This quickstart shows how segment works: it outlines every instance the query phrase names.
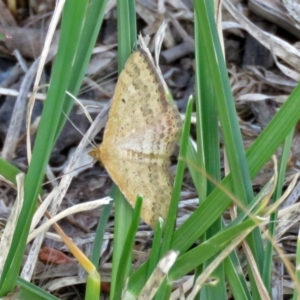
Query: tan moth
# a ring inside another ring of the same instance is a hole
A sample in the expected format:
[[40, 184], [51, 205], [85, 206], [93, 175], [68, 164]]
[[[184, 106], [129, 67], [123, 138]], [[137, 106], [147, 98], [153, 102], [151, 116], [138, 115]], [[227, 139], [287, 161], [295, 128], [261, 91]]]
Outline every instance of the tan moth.
[[165, 220], [168, 212], [173, 185], [173, 179], [169, 169], [170, 165], [170, 157], [181, 132], [182, 122], [177, 107], [169, 101], [163, 83], [147, 53], [140, 49], [132, 54], [127, 61], [118, 80], [104, 135], [102, 144], [90, 151], [90, 155], [94, 158], [101, 161], [109, 174], [131, 205], [134, 207], [137, 196], [143, 197], [143, 203], [141, 218], [153, 228], [160, 216]]

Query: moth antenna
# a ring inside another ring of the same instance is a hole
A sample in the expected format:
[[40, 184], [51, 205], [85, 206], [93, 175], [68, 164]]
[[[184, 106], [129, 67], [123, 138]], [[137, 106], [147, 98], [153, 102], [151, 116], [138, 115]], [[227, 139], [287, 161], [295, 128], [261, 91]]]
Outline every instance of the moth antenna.
[[73, 95], [70, 92], [66, 91], [67, 95], [69, 95], [74, 101], [78, 103], [78, 104], [82, 109], [87, 118], [90, 121], [91, 125], [93, 121], [85, 106]]
[[[69, 171], [69, 172], [62, 174], [61, 176], [55, 177], [55, 180], [61, 179], [64, 176], [68, 174], [72, 174], [71, 173], [76, 171], [80, 169], [90, 165], [95, 163], [92, 160], [91, 162], [80, 166], [74, 169]], [[46, 182], [41, 185], [43, 186], [50, 183], [54, 182], [54, 180], [50, 180]]]
[[[112, 82], [114, 82], [115, 79], [118, 78], [118, 71], [116, 70], [117, 71], [112, 71], [106, 74], [102, 77], [101, 76], [101, 80], [95, 81], [90, 80], [88, 77], [84, 79], [84, 82], [88, 85], [86, 86], [81, 88], [80, 91], [81, 94], [89, 90], [91, 87], [99, 91], [109, 98], [111, 93], [107, 92], [99, 86], [100, 82], [102, 84], [106, 84]], [[88, 107], [87, 105], [86, 107]], [[110, 64], [109, 65], [110, 67]]]
[[[62, 112], [68, 120], [77, 131], [83, 136], [84, 136], [84, 132], [83, 134], [80, 129], [76, 126], [72, 120], [67, 116], [65, 112]], [[88, 140], [88, 141], [92, 147], [97, 147], [96, 143], [94, 142], [96, 141], [92, 141]]]

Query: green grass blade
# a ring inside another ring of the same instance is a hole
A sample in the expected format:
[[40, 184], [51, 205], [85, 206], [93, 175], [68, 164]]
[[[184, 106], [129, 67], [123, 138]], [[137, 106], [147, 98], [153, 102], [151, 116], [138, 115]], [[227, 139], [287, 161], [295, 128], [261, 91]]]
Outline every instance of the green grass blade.
[[[92, 0], [89, 4], [87, 10], [86, 16], [81, 20], [82, 26], [82, 31], [81, 29], [76, 54], [74, 59], [74, 63], [72, 66], [71, 75], [67, 89], [67, 91], [76, 96], [78, 93], [90, 59], [92, 51], [96, 42], [104, 17], [105, 10], [108, 0]], [[68, 115], [73, 107], [74, 100], [69, 96], [65, 94], [64, 101], [62, 110]], [[56, 131], [55, 140], [57, 139], [66, 121], [65, 115], [61, 115], [58, 126]], [[77, 18], [76, 20], [78, 23], [79, 21]]]
[[161, 253], [161, 257], [169, 250], [176, 220], [178, 205], [180, 198], [180, 194], [184, 173], [186, 163], [185, 160], [186, 154], [190, 145], [188, 142], [189, 141], [190, 121], [192, 112], [193, 102], [191, 97], [187, 105], [186, 116], [180, 144], [180, 149], [176, 174], [170, 207], [165, 229], [162, 247]]
[[[200, 199], [205, 199], [206, 195], [206, 188], [207, 190], [206, 179], [201, 181], [201, 178], [198, 165], [199, 165], [198, 158], [199, 154], [198, 153], [194, 147], [193, 143], [190, 138], [187, 143], [189, 144], [187, 151], [186, 158], [187, 166], [193, 182], [195, 185], [196, 190], [198, 195]], [[205, 174], [202, 175], [206, 178]], [[201, 168], [201, 170], [205, 170], [203, 169]]]
[[[114, 186], [112, 195], [115, 203], [115, 215], [114, 238], [114, 242], [113, 255], [112, 268], [111, 287], [111, 291], [110, 298], [115, 300], [115, 294], [117, 289], [120, 284], [117, 280], [120, 266], [121, 262], [121, 257], [123, 252], [124, 246], [129, 229], [129, 227], [132, 221], [133, 216], [132, 215], [132, 208], [116, 186]], [[128, 273], [131, 265], [129, 266], [122, 263], [122, 268], [127, 268]], [[131, 258], [131, 253], [129, 255]]]
[[136, 49], [137, 43], [137, 36], [135, 8], [135, 1], [129, 0], [117, 0], [117, 8], [118, 30], [118, 56], [119, 62], [118, 69], [119, 73], [121, 72], [125, 63], [132, 52], [132, 51]]
[[264, 165], [271, 157], [275, 152], [280, 145], [288, 135], [293, 129], [300, 117], [300, 112], [298, 109], [300, 101], [300, 85], [298, 84], [289, 97], [267, 126], [250, 147], [247, 152], [248, 163], [251, 175], [252, 178], [257, 175], [260, 170]]
[[[131, 40], [130, 41], [131, 48], [133, 46], [131, 49], [132, 52], [137, 49], [137, 43], [136, 45], [137, 35], [137, 28], [136, 23], [137, 25], [136, 14], [136, 8], [135, 1], [129, 0], [128, 1], [128, 5], [129, 17], [130, 26], [129, 27]], [[125, 2], [124, 0], [123, 2]], [[121, 10], [120, 11], [121, 13]]]
[[[233, 179], [232, 186], [234, 194], [245, 204], [250, 202], [253, 197], [252, 184], [247, 162], [241, 134], [235, 108], [235, 103], [232, 94], [225, 63], [214, 19], [214, 13], [211, 5], [211, 1], [200, 1], [195, 3], [195, 10], [199, 21], [199, 29], [204, 45], [203, 49], [206, 52], [207, 62], [210, 72], [213, 76], [211, 78], [216, 97], [219, 115], [225, 146], [226, 152], [231, 174]], [[255, 230], [252, 234], [248, 236], [247, 240], [260, 269], [262, 269], [264, 257], [264, 253], [262, 245], [262, 241], [259, 230]], [[253, 283], [252, 289], [254, 289], [255, 283]]]
[[256, 226], [256, 221], [249, 219], [235, 226], [221, 231], [210, 239], [206, 241], [200, 245], [187, 252], [179, 257], [170, 271], [169, 276], [170, 280], [176, 280], [187, 274], [197, 267], [205, 262], [216, 254], [220, 252], [236, 237], [247, 229]]
[[15, 299], [24, 300], [29, 300], [27, 299], [34, 300], [56, 300], [60, 299], [54, 296], [37, 286], [19, 277], [18, 277], [17, 281], [17, 285], [20, 287], [20, 291], [16, 292], [18, 293], [18, 297]]
[[[196, 13], [195, 14], [195, 50], [196, 66], [195, 70], [196, 80], [196, 85], [200, 86], [195, 88], [198, 93], [196, 98], [197, 136], [198, 154], [198, 166], [213, 178], [216, 182], [220, 182], [221, 176], [220, 172], [221, 168], [220, 163], [220, 149], [218, 120], [217, 101], [212, 83], [214, 74], [210, 72], [207, 55], [210, 54], [205, 51], [205, 46], [203, 42], [203, 38], [200, 34], [199, 21], [203, 18]], [[197, 298], [206, 297], [209, 299], [227, 299], [224, 270], [223, 264], [220, 264], [216, 269], [212, 275], [219, 279], [215, 285], [207, 285], [203, 287]], [[222, 227], [221, 216], [206, 232], [205, 238], [208, 239], [216, 234]], [[213, 257], [195, 271], [195, 279], [199, 276], [215, 257]], [[215, 188], [215, 184], [210, 180], [205, 179], [207, 183], [205, 190], [209, 194]], [[204, 181], [205, 174], [199, 174], [199, 180]], [[206, 198], [206, 195], [201, 197], [202, 194], [198, 196], [203, 200]], [[201, 159], [204, 150], [204, 163]], [[201, 144], [201, 137], [204, 138]], [[205, 12], [201, 11], [202, 15]]]
[[[203, 39], [204, 45], [207, 55], [209, 68], [212, 75], [212, 81], [216, 96], [218, 109], [226, 151], [231, 173], [233, 177], [232, 185], [234, 194], [245, 204], [250, 202], [253, 197], [252, 184], [244, 149], [240, 130], [235, 108], [235, 103], [231, 92], [231, 88], [229, 83], [227, 71], [223, 56], [215, 23], [213, 11], [210, 6], [209, 0], [195, 3], [195, 8], [197, 15], [206, 10], [206, 14], [201, 14], [202, 17], [199, 28]], [[262, 241], [259, 230], [255, 230], [252, 234], [248, 236], [247, 240], [260, 269], [262, 269], [264, 254], [262, 246]]]
[[[290, 152], [293, 140], [294, 132], [294, 128], [287, 137], [284, 143], [281, 158], [279, 169], [278, 178], [276, 189], [274, 202], [281, 197], [284, 184], [285, 177], [288, 161], [290, 156]], [[270, 295], [271, 295], [272, 291], [271, 281], [272, 279], [273, 254], [274, 248], [273, 250], [273, 245], [268, 239], [266, 242], [265, 251], [266, 255], [265, 256], [263, 271], [262, 277], [265, 285], [267, 288]], [[270, 215], [269, 227], [268, 230], [271, 238], [274, 236], [277, 222], [277, 211]]]
[[16, 177], [21, 171], [13, 165], [10, 163], [6, 161], [1, 158], [0, 159], [0, 174], [6, 179], [11, 182], [15, 185], [16, 185]]
[[234, 252], [229, 255], [229, 257], [224, 261], [224, 265], [225, 273], [228, 283], [235, 299], [247, 300], [251, 300], [252, 298], [247, 285], [244, 275], [240, 270], [242, 270], [242, 267], [239, 262], [239, 258], [237, 256], [235, 252]]
[[6, 39], [6, 35], [0, 32], [0, 40], [5, 40]]
[[111, 299], [121, 299], [122, 291], [125, 283], [128, 276], [128, 267], [132, 268], [131, 267], [132, 262], [131, 259], [131, 255], [133, 248], [135, 240], [135, 236], [139, 225], [140, 219], [140, 215], [142, 207], [142, 198], [138, 197], [133, 211], [133, 215], [132, 222], [129, 229], [128, 234], [125, 241], [123, 250], [120, 259], [120, 263], [118, 267], [118, 270], [116, 282], [119, 283], [115, 287], [113, 292], [115, 293], [111, 297]]
[[101, 278], [98, 272], [96, 270], [94, 273], [88, 274], [86, 287], [85, 300], [99, 300], [100, 291], [101, 285]]
[[[97, 271], [98, 269], [100, 258], [102, 245], [107, 223], [110, 216], [110, 212], [113, 204], [113, 200], [109, 204], [104, 207], [96, 230], [95, 237], [93, 244], [91, 257], [91, 261], [96, 268]], [[95, 295], [98, 289], [99, 282], [97, 282], [97, 276], [95, 279], [95, 274], [92, 274], [94, 275], [88, 277], [86, 290], [86, 294], [85, 299], [89, 300], [90, 299]], [[98, 291], [97, 296], [99, 299], [100, 289], [100, 285], [99, 288], [99, 293]], [[99, 280], [101, 280], [101, 277], [99, 277]]]
[[98, 268], [101, 250], [102, 245], [107, 223], [110, 216], [110, 212], [113, 205], [113, 201], [112, 200], [109, 204], [104, 207], [101, 215], [99, 221], [96, 231], [95, 235], [95, 239], [93, 243], [92, 253], [91, 256], [91, 260], [95, 267]]
[[[297, 243], [296, 258], [296, 266], [299, 266], [300, 264], [300, 230], [298, 233]], [[298, 286], [300, 285], [300, 272], [299, 268], [296, 268], [296, 272], [295, 275], [297, 280], [294, 284]], [[299, 298], [299, 289], [295, 287], [293, 297], [292, 299], [294, 300], [298, 300]]]
[[210, 0], [195, 2], [195, 10], [199, 21], [199, 33], [203, 41], [203, 48], [205, 50], [210, 73], [214, 75], [211, 78], [217, 101], [218, 111], [227, 152], [228, 160], [233, 178], [233, 185], [236, 196], [245, 203], [247, 198], [251, 199], [253, 195], [252, 190], [252, 186], [245, 155], [241, 134], [236, 113], [234, 100], [231, 92], [231, 88], [229, 83], [226, 66], [220, 44], [216, 26], [215, 24], [213, 11], [210, 6]]
[[[62, 104], [69, 78], [68, 72], [71, 68], [75, 50], [71, 48], [76, 44], [72, 39], [76, 31], [76, 24], [68, 22], [70, 13], [75, 18], [85, 13], [86, 1], [73, 0], [76, 2], [67, 2], [64, 10], [60, 37], [60, 41], [57, 54], [53, 68], [47, 99], [45, 101], [42, 115], [34, 146], [32, 158], [25, 180], [24, 193], [24, 204], [20, 214], [19, 219], [13, 238], [11, 248], [1, 275], [0, 288], [0, 296], [4, 296], [13, 289], [19, 272], [26, 244], [26, 241], [32, 217], [36, 207], [36, 202], [44, 176], [45, 169], [49, 159], [53, 144], [56, 129], [61, 112]], [[66, 71], [65, 76], [62, 76], [62, 68]]]
[[[215, 101], [210, 101], [213, 91], [211, 84], [207, 77], [209, 74], [208, 70], [205, 66], [206, 62], [202, 56], [201, 45], [201, 40], [198, 28], [198, 21], [195, 13], [194, 23], [195, 21], [195, 93], [196, 115], [197, 120], [196, 124], [197, 142], [197, 161], [196, 165], [202, 170], [206, 170], [205, 162], [205, 158], [209, 154], [204, 150], [205, 146], [204, 140], [208, 141], [207, 140], [206, 130], [210, 131], [211, 127], [205, 128], [206, 124], [210, 124], [207, 119], [208, 118], [213, 117], [211, 118], [217, 117], [217, 114], [210, 116], [207, 110], [213, 107], [208, 105], [213, 103]], [[207, 179], [205, 175], [197, 172], [197, 179], [192, 178], [197, 190], [200, 204], [206, 197], [207, 195]], [[214, 120], [212, 120], [212, 130], [214, 133]]]
[[158, 221], [155, 228], [154, 235], [153, 239], [151, 252], [149, 260], [149, 264], [147, 272], [147, 278], [149, 278], [152, 273], [157, 265], [157, 264], [159, 261], [160, 257], [161, 241], [163, 232], [163, 228], [161, 223], [162, 222]]

